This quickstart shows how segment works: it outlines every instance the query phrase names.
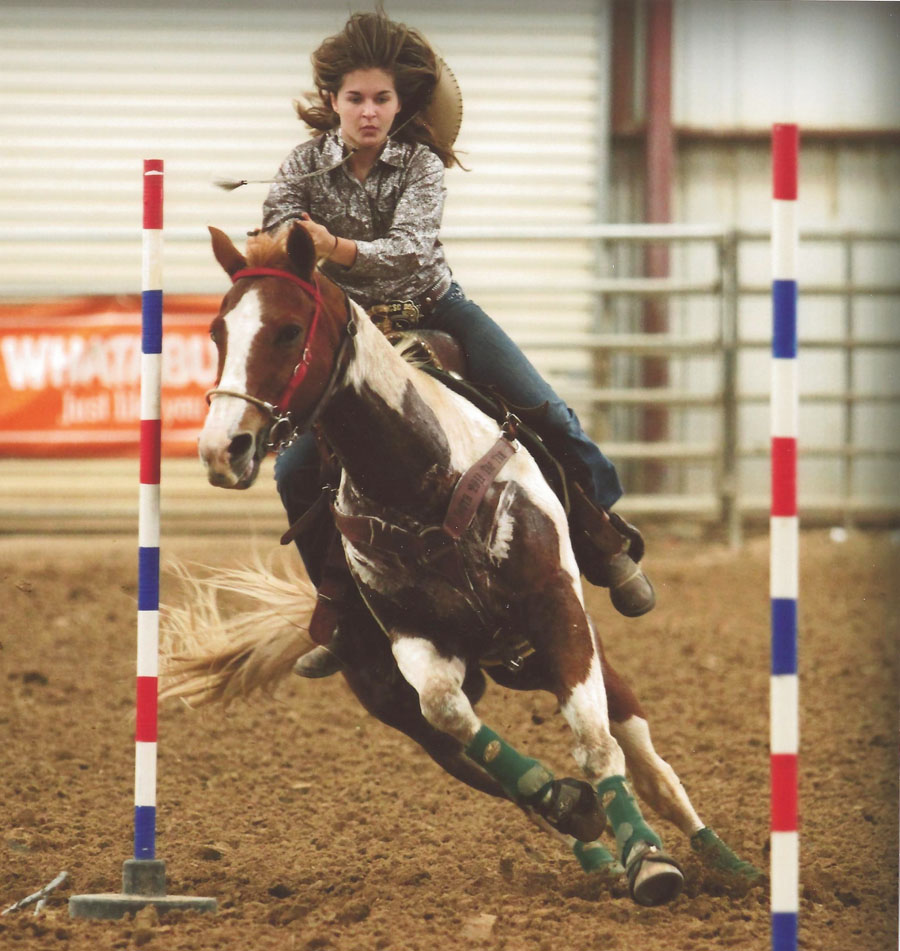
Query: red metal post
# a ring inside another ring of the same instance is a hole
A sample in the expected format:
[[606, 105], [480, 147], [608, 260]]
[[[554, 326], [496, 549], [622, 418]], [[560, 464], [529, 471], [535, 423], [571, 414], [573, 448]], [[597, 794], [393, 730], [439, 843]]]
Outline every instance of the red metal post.
[[[672, 0], [655, 0], [647, 5], [646, 81], [645, 196], [644, 218], [647, 223], [667, 223], [671, 221], [671, 203], [674, 162], [674, 137], [672, 119]], [[664, 407], [649, 407], [644, 411], [640, 437], [647, 442], [664, 441], [668, 436], [668, 410]], [[645, 304], [642, 329], [647, 333], [665, 333], [669, 326], [667, 301], [663, 298], [651, 298]], [[669, 276], [669, 247], [664, 244], [649, 244], [645, 251], [645, 275], [660, 278]], [[642, 368], [642, 382], [645, 387], [666, 387], [669, 381], [668, 363], [664, 357], [645, 358]], [[644, 492], [652, 492], [661, 490], [665, 475], [665, 464], [659, 463], [647, 467]]]

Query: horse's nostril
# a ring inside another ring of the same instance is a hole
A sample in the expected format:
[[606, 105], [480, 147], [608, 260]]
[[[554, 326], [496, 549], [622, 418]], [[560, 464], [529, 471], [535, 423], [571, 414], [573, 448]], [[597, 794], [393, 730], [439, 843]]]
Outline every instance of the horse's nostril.
[[232, 439], [229, 445], [229, 454], [232, 460], [241, 458], [249, 453], [253, 447], [253, 438], [251, 434], [247, 433], [242, 433]]

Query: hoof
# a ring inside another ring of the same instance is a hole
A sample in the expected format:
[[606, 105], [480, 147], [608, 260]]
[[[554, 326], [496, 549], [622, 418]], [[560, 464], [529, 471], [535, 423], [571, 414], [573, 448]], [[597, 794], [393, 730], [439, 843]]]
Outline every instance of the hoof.
[[535, 806], [537, 812], [555, 829], [565, 835], [570, 835], [582, 842], [591, 842], [600, 836], [606, 826], [606, 817], [592, 786], [586, 782], [569, 778], [560, 780], [553, 780], [543, 795], [539, 804]]
[[683, 872], [679, 866], [669, 855], [646, 843], [638, 843], [633, 849], [626, 866], [631, 897], [638, 904], [648, 907], [655, 907], [673, 901], [681, 892], [684, 882]]

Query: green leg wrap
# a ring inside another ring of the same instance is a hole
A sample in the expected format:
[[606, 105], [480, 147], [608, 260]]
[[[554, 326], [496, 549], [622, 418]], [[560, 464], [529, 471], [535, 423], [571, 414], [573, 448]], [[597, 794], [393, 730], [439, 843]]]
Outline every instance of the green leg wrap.
[[466, 746], [465, 751], [469, 757], [480, 765], [499, 783], [510, 798], [519, 803], [533, 802], [539, 800], [545, 789], [553, 779], [553, 775], [538, 761], [521, 755], [488, 727], [483, 725], [470, 743]]
[[703, 862], [710, 867], [734, 873], [752, 881], [762, 878], [763, 873], [749, 862], [742, 860], [723, 842], [711, 828], [705, 827], [692, 835], [690, 840], [692, 849], [699, 854]]
[[589, 873], [599, 872], [608, 876], [618, 876], [624, 874], [624, 869], [620, 862], [601, 844], [597, 841], [586, 843], [577, 840], [573, 847], [573, 851], [583, 870]]
[[646, 842], [662, 850], [662, 841], [645, 821], [633, 796], [623, 776], [611, 776], [599, 783], [596, 788], [601, 802], [614, 831], [622, 864], [627, 864], [628, 857], [633, 846], [638, 842]]

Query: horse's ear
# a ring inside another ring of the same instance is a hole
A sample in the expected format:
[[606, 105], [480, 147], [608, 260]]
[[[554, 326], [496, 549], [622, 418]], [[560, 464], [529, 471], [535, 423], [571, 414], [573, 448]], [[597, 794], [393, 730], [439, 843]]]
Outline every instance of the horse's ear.
[[211, 236], [213, 253], [224, 270], [231, 276], [247, 266], [246, 259], [235, 247], [227, 235], [222, 231], [210, 225], [208, 229]]
[[299, 276], [311, 281], [317, 262], [315, 247], [312, 239], [305, 229], [299, 223], [295, 223], [292, 228], [287, 238], [286, 247], [288, 255], [294, 268]]

